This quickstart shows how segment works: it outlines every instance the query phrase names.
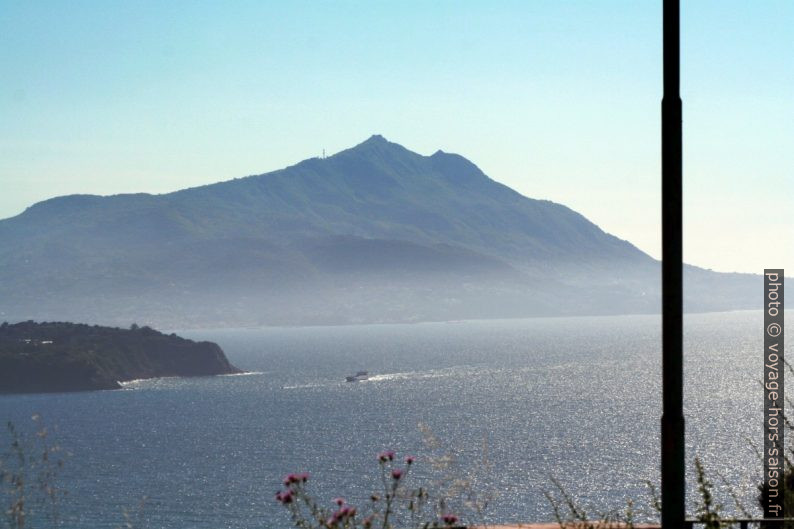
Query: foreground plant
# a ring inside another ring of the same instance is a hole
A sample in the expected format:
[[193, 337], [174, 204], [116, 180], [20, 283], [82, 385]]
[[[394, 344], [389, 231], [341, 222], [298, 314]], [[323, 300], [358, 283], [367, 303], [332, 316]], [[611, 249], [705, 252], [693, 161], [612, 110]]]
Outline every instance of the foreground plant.
[[[561, 529], [569, 529], [573, 527], [580, 529], [635, 529], [637, 514], [647, 519], [651, 512], [661, 516], [662, 507], [661, 500], [653, 483], [649, 481], [645, 482], [649, 490], [651, 511], [636, 511], [633, 500], [628, 500], [624, 511], [616, 510], [589, 516], [564, 489], [558, 480], [552, 477], [551, 480], [557, 489], [559, 497], [547, 491], [544, 492], [552, 507], [555, 518]], [[737, 519], [723, 515], [723, 506], [715, 501], [713, 483], [708, 479], [704, 466], [699, 458], [695, 457], [694, 462], [698, 495], [694, 520], [702, 529], [721, 529], [737, 524]], [[735, 503], [737, 509], [745, 519], [752, 517], [724, 477], [717, 472]], [[653, 522], [658, 524], [658, 515]]]
[[636, 512], [633, 501], [628, 500], [624, 511], [616, 510], [604, 513], [599, 513], [593, 517], [589, 516], [583, 508], [577, 505], [573, 498], [567, 493], [560, 482], [552, 477], [551, 480], [560, 495], [560, 499], [546, 490], [544, 494], [551, 505], [555, 519], [561, 529], [569, 529], [573, 527], [580, 529], [612, 529], [616, 528], [627, 529], [634, 529]]
[[59, 524], [58, 502], [65, 492], [57, 486], [57, 475], [64, 461], [56, 456], [60, 448], [49, 443], [47, 427], [41, 426], [39, 414], [31, 417], [37, 428], [35, 434], [27, 435], [20, 433], [11, 421], [5, 425], [10, 442], [8, 451], [0, 452], [0, 497], [3, 519], [7, 527], [17, 529], [44, 524], [54, 527]]
[[722, 505], [715, 503], [713, 493], [713, 485], [706, 476], [704, 468], [698, 457], [694, 460], [699, 496], [696, 519], [702, 523], [705, 529], [720, 529], [726, 521], [721, 514], [722, 509]]
[[284, 482], [285, 489], [276, 494], [276, 500], [289, 510], [293, 521], [296, 526], [303, 529], [391, 529], [395, 527], [424, 529], [439, 528], [450, 528], [460, 526], [458, 518], [455, 514], [443, 511], [443, 501], [437, 502], [431, 512], [426, 509], [432, 500], [426, 488], [412, 488], [408, 486], [409, 476], [415, 463], [415, 457], [405, 456], [402, 467], [397, 465], [394, 451], [382, 451], [377, 457], [380, 473], [381, 490], [371, 495], [364, 515], [356, 506], [348, 504], [344, 498], [337, 498], [332, 501], [333, 508], [322, 507], [307, 491], [309, 475], [305, 473], [291, 474], [285, 477]]

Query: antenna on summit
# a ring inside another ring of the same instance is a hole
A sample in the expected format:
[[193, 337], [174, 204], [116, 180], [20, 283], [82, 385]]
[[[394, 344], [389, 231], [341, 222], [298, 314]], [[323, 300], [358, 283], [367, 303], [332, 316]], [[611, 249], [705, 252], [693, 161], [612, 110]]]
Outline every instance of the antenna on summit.
[[322, 157], [320, 158], [325, 159], [326, 157], [326, 151], [324, 148], [322, 151]]

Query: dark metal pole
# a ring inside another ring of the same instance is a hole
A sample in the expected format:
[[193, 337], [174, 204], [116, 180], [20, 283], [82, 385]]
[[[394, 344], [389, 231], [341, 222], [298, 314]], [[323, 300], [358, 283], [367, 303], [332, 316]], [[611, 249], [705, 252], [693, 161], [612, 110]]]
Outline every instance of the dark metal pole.
[[661, 422], [661, 455], [662, 529], [684, 529], [685, 509], [685, 459], [683, 401], [683, 318], [682, 205], [682, 106], [679, 92], [680, 80], [680, 13], [679, 0], [663, 0], [663, 58], [664, 90], [662, 102], [662, 328], [663, 411]]

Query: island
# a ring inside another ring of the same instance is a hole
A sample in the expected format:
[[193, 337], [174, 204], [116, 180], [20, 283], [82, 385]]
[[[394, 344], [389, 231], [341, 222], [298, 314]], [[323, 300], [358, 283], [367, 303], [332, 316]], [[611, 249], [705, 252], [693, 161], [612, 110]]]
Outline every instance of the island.
[[212, 342], [198, 342], [180, 337], [175, 334], [164, 334], [146, 326], [133, 325], [128, 329], [64, 322], [41, 322], [28, 321], [12, 324], [0, 323], [0, 394], [15, 393], [33, 393], [120, 389], [124, 381], [161, 377], [193, 377], [240, 373], [238, 369], [231, 365], [220, 347]]

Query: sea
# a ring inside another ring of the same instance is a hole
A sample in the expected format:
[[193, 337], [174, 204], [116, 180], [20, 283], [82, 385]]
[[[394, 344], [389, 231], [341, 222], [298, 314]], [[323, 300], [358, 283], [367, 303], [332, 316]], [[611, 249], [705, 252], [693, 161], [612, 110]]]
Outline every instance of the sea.
[[[446, 499], [445, 509], [477, 523], [555, 521], [553, 505], [567, 495], [591, 518], [625, 511], [629, 500], [637, 519], [654, 519], [652, 486], [658, 490], [661, 401], [661, 321], [659, 315], [515, 319], [406, 324], [183, 330], [173, 330], [191, 339], [216, 341], [244, 375], [199, 378], [166, 378], [125, 383], [123, 390], [74, 393], [0, 396], [0, 420], [12, 422], [32, 462], [41, 455], [42, 442], [51, 446], [49, 483], [57, 488], [56, 501], [30, 501], [29, 508], [57, 515], [59, 527], [87, 529], [137, 527], [164, 529], [205, 528], [291, 528], [288, 511], [274, 499], [286, 474], [308, 472], [307, 488], [320, 505], [332, 508], [332, 498], [340, 497], [366, 511], [370, 496], [383, 488], [378, 454], [385, 449], [395, 451], [394, 466], [404, 468], [404, 456], [415, 456], [402, 486], [427, 488], [433, 500]], [[762, 445], [763, 312], [759, 311], [685, 315], [685, 405], [689, 514], [698, 507], [693, 461], [698, 456], [725, 513], [761, 515], [757, 499], [763, 466], [756, 449]], [[28, 495], [42, 496], [35, 483], [41, 465], [28, 473]], [[0, 453], [10, 454], [11, 433], [0, 431]], [[345, 376], [368, 370], [369, 380], [346, 383]]]

